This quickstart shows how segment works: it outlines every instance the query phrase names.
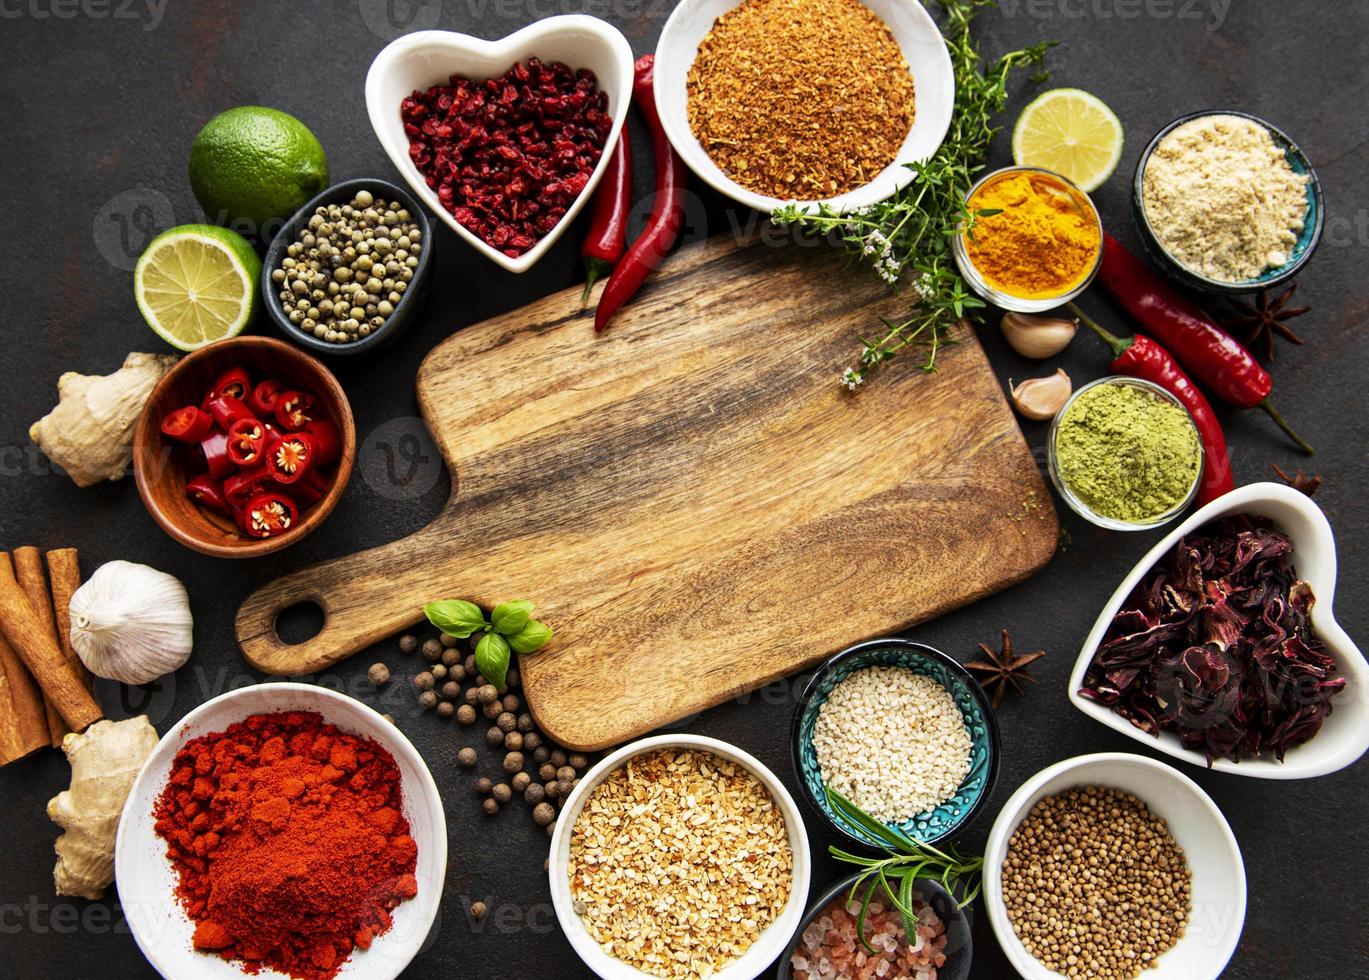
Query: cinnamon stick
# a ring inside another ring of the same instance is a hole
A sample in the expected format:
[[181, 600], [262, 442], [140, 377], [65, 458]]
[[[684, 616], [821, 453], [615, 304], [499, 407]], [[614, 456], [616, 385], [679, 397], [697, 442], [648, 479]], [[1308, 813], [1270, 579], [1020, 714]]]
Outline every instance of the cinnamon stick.
[[36, 679], [43, 693], [52, 703], [69, 728], [79, 732], [102, 717], [102, 710], [90, 691], [86, 689], [79, 674], [66, 660], [54, 637], [30, 604], [16, 577], [8, 555], [3, 555], [0, 565], [0, 630]]
[[65, 548], [48, 551], [45, 556], [51, 585], [52, 600], [59, 643], [66, 659], [79, 672], [88, 690], [93, 686], [93, 677], [72, 645], [70, 634], [70, 603], [72, 596], [81, 585], [81, 575], [77, 548]]
[[[13, 558], [16, 579], [47, 634], [56, 643], [57, 637], [54, 614], [40, 552], [36, 547], [26, 546], [14, 549]], [[50, 742], [53, 747], [60, 747], [68, 728], [52, 700], [45, 694], [45, 710]]]
[[[4, 675], [9, 699], [8, 706], [0, 702], [0, 725], [11, 732], [9, 738], [16, 754], [7, 762], [51, 745], [41, 689], [16, 651], [0, 632], [0, 673]], [[5, 567], [9, 567], [9, 557], [0, 552], [0, 561]]]

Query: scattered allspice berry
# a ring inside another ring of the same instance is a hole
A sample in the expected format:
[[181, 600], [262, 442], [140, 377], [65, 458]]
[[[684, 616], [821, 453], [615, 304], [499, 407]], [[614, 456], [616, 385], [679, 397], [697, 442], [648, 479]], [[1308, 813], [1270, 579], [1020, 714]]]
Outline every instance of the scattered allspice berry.
[[472, 687], [467, 689], [465, 693], [464, 698], [467, 704], [473, 706], [477, 705], [479, 702], [477, 689]]
[[445, 680], [447, 673], [447, 668], [440, 663], [436, 663], [430, 668], [430, 672], [436, 680]]
[[434, 688], [436, 681], [432, 674], [426, 671], [416, 675], [413, 679], [414, 687], [420, 691], [426, 692], [430, 691]]
[[424, 690], [418, 696], [418, 704], [421, 709], [426, 711], [435, 707], [438, 703], [438, 698], [436, 692], [429, 690]]
[[524, 712], [518, 715], [517, 720], [517, 730], [522, 733], [526, 734], [532, 732], [534, 725], [534, 721], [529, 713]]
[[524, 789], [524, 798], [527, 803], [534, 806], [543, 802], [547, 796], [543, 785], [536, 783], [531, 783]]
[[587, 755], [578, 753], [573, 753], [568, 756], [568, 764], [577, 770], [581, 770], [587, 767], [588, 763]]
[[455, 712], [455, 708], [450, 702], [442, 701], [437, 704], [436, 708], [436, 712], [439, 717], [446, 719], [451, 718]]
[[512, 791], [510, 786], [505, 783], [500, 783], [493, 786], [492, 791], [492, 795], [495, 800], [502, 805], [510, 802], [512, 798]]
[[428, 639], [423, 644], [421, 650], [423, 657], [430, 661], [438, 661], [442, 654], [443, 648], [440, 642], [435, 639]]
[[558, 749], [554, 749], [551, 753], [550, 760], [553, 765], [558, 768], [568, 763], [568, 757], [564, 750]]
[[456, 647], [459, 642], [457, 638], [446, 633], [442, 633], [439, 637], [439, 642], [444, 648], [449, 649]]
[[473, 918], [477, 919], [481, 919], [486, 915], [487, 911], [486, 904], [480, 901], [476, 901], [470, 905], [470, 912]]
[[455, 701], [461, 695], [461, 688], [460, 684], [454, 681], [448, 680], [442, 685], [440, 693], [443, 698], [450, 701]]
[[498, 727], [490, 727], [486, 733], [486, 742], [492, 747], [502, 746], [504, 734]]
[[515, 695], [511, 694], [506, 694], [502, 700], [502, 704], [505, 711], [512, 713], [517, 712], [521, 705], [519, 698]]
[[378, 688], [388, 683], [391, 679], [391, 673], [388, 667], [382, 663], [374, 663], [368, 670], [367, 675], [368, 679], [373, 686]]
[[511, 751], [506, 754], [503, 763], [504, 772], [513, 773], [520, 771], [524, 765], [524, 757], [522, 753], [518, 751]]
[[460, 765], [466, 768], [470, 768], [475, 766], [477, 762], [477, 753], [475, 749], [471, 747], [464, 747], [457, 753], [457, 760]]
[[572, 779], [560, 779], [557, 785], [557, 797], [563, 800], [568, 798], [578, 780]]
[[[441, 658], [441, 662], [450, 669], [453, 667], [460, 667], [462, 658], [460, 652], [449, 648], [444, 651]], [[464, 668], [462, 668], [460, 674], [460, 678], [464, 680]]]
[[490, 705], [498, 700], [498, 690], [492, 685], [485, 682], [478, 690], [477, 695], [481, 704], [486, 705]]
[[[539, 744], [533, 747], [533, 758], [536, 763], [541, 765], [549, 761], [550, 754], [550, 750], [547, 746]], [[525, 748], [528, 745], [526, 736], [525, 738]]]
[[416, 637], [412, 635], [403, 635], [399, 641], [399, 647], [402, 653], [413, 653], [418, 647], [418, 641]]
[[557, 778], [557, 767], [550, 762], [545, 762], [540, 767], [538, 771], [539, 776], [543, 782], [549, 782]]
[[487, 794], [492, 790], [493, 784], [491, 779], [487, 777], [480, 777], [474, 782], [474, 787], [477, 793], [483, 795]]
[[555, 809], [548, 803], [543, 802], [536, 805], [533, 812], [533, 818], [536, 823], [543, 826], [547, 826], [553, 823], [556, 817]]
[[574, 769], [567, 764], [559, 767], [556, 772], [556, 776], [558, 780], [564, 782], [572, 780], [576, 778], [576, 773]]
[[521, 751], [524, 746], [524, 739], [523, 735], [515, 731], [509, 732], [505, 735], [503, 745], [506, 750], [515, 751]]
[[516, 728], [516, 717], [508, 711], [503, 711], [496, 718], [496, 725], [505, 733], [513, 732]]
[[498, 814], [500, 810], [500, 804], [492, 797], [483, 800], [482, 807], [485, 814], [489, 816], [493, 816]]
[[[527, 731], [523, 736], [524, 749], [534, 752], [534, 757], [538, 750], [543, 748], [541, 735], [535, 731]], [[535, 759], [539, 763], [546, 760], [539, 759]], [[520, 721], [520, 732], [523, 731]]]
[[477, 671], [474, 654], [472, 653], [463, 660], [463, 667], [467, 675], [471, 676], [475, 676]]
[[515, 668], [510, 668], [506, 674], [506, 685], [510, 688], [520, 687], [521, 678], [519, 671]]
[[487, 703], [482, 706], [482, 713], [485, 718], [492, 721], [496, 720], [502, 712], [502, 706], [496, 701]]
[[457, 720], [464, 725], [471, 725], [477, 720], [477, 714], [475, 709], [468, 704], [463, 704], [457, 710]]
[[520, 771], [513, 776], [511, 781], [513, 790], [520, 793], [525, 791], [531, 783], [531, 777], [525, 772]]

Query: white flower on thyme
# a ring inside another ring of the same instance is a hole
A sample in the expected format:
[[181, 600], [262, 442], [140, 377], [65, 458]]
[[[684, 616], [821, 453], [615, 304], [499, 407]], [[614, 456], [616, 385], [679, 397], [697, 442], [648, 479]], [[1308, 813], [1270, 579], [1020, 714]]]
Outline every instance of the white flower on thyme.
[[853, 391], [864, 382], [864, 377], [853, 369], [848, 367], [844, 371], [842, 375], [842, 383], [848, 390]]
[[881, 360], [880, 351], [876, 348], [866, 344], [862, 349], [860, 357], [861, 363], [868, 366], [876, 363]]
[[914, 283], [914, 290], [922, 301], [929, 302], [935, 298], [935, 282], [930, 274], [924, 273]]

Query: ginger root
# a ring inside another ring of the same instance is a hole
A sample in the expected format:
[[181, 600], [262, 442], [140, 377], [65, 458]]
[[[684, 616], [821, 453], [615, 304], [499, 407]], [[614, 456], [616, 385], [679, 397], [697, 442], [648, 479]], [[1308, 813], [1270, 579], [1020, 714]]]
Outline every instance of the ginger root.
[[30, 427], [29, 435], [51, 462], [64, 471], [80, 488], [123, 477], [130, 466], [135, 423], [154, 386], [178, 359], [174, 356], [133, 352], [128, 354], [120, 370], [107, 376], [89, 376], [67, 371], [58, 380], [59, 403], [50, 413]]
[[121, 812], [138, 773], [158, 742], [158, 736], [146, 715], [123, 721], [102, 720], [89, 727], [84, 734], [70, 733], [65, 736], [62, 747], [73, 769], [70, 787], [48, 802], [47, 816], [65, 831], [56, 841], [57, 861], [54, 872], [56, 895], [99, 899], [114, 879], [114, 845]]

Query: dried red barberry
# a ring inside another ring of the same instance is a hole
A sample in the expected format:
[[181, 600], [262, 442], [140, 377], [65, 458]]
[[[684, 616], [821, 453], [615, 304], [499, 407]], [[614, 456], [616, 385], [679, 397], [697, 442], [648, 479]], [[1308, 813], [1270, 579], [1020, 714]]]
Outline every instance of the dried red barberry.
[[463, 227], [512, 258], [524, 254], [557, 225], [584, 189], [600, 159], [612, 122], [605, 92], [599, 91], [594, 73], [586, 68], [574, 71], [560, 62], [545, 64], [534, 58], [511, 67], [501, 78], [477, 81], [453, 74], [447, 85], [414, 92], [399, 105], [411, 158], [441, 202]]

